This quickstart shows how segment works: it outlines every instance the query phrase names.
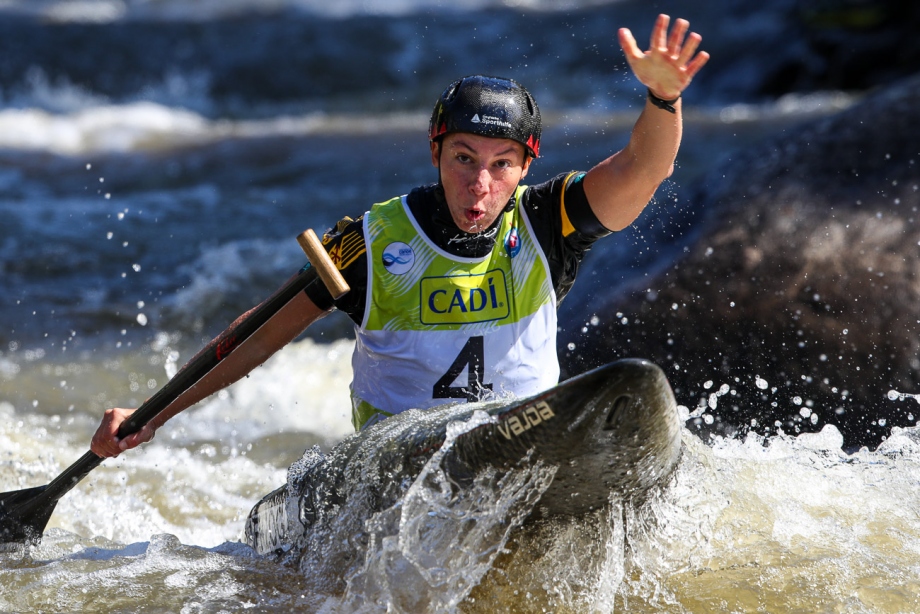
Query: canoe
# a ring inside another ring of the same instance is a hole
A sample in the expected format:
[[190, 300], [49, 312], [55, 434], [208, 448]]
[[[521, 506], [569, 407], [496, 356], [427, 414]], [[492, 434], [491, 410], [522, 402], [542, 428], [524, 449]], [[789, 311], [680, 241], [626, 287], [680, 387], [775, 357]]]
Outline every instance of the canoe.
[[[397, 503], [435, 454], [451, 486], [462, 489], [488, 468], [506, 469], [536, 463], [553, 468], [552, 480], [523, 522], [563, 515], [583, 515], [608, 504], [611, 498], [639, 502], [668, 479], [680, 459], [681, 429], [674, 395], [662, 369], [645, 359], [623, 359], [584, 373], [533, 397], [502, 402], [448, 405], [424, 411], [410, 410], [396, 415], [345, 438], [325, 456], [314, 448], [290, 468], [288, 483], [268, 494], [249, 512], [243, 540], [261, 554], [280, 553], [296, 547], [316, 527], [334, 517], [359, 489], [367, 516]], [[450, 425], [465, 424], [459, 433], [453, 433]]]

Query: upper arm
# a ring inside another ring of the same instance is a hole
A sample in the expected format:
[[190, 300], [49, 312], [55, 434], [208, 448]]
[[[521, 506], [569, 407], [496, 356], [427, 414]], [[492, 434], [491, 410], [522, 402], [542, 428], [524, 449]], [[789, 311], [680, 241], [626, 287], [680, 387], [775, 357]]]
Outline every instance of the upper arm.
[[521, 202], [547, 260], [558, 303], [562, 300], [572, 286], [580, 263], [586, 253], [597, 239], [609, 234], [608, 230], [600, 224], [586, 199], [582, 183], [585, 173], [580, 171], [559, 175], [548, 181], [528, 188]]
[[590, 170], [584, 180], [584, 189], [593, 212], [605, 227], [613, 231], [623, 230], [633, 222], [652, 198], [659, 185], [669, 173], [652, 175], [642, 166], [641, 161], [635, 159], [628, 149], [623, 149]]

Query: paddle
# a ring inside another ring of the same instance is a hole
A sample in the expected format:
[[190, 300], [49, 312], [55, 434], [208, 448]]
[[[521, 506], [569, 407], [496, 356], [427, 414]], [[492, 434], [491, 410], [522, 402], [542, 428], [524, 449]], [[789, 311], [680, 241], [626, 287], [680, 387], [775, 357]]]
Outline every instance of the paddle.
[[[232, 329], [221, 334], [213, 345], [212, 351], [202, 353], [190, 361], [162, 388], [136, 410], [120, 427], [118, 433], [119, 439], [135, 433], [209, 372], [238, 346], [255, 332], [295, 296], [306, 288], [310, 276], [306, 274], [309, 267], [305, 267], [300, 272]], [[104, 459], [89, 451], [48, 485], [0, 494], [0, 543], [38, 543], [57, 502], [91, 471], [101, 464]], [[339, 298], [350, 289], [311, 229], [298, 236], [298, 241], [334, 298]]]

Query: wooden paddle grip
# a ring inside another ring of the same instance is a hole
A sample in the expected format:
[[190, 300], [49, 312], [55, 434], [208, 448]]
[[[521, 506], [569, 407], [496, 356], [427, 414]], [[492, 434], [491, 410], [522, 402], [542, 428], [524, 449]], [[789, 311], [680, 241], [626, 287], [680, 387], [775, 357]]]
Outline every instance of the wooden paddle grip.
[[312, 229], [307, 229], [297, 237], [298, 242], [305, 253], [312, 266], [316, 268], [320, 277], [333, 298], [337, 299], [351, 290], [349, 286], [331, 259]]

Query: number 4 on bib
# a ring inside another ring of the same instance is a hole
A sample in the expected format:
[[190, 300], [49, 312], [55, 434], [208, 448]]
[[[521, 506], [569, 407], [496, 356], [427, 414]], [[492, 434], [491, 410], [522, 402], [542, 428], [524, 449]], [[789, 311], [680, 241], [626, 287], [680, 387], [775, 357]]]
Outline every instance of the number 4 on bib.
[[[460, 398], [471, 402], [481, 400], [486, 391], [492, 391], [492, 383], [484, 384], [482, 380], [484, 372], [484, 345], [482, 336], [476, 336], [469, 339], [448, 370], [434, 385], [432, 393], [432, 398]], [[465, 369], [467, 373], [467, 386], [452, 386]]]

